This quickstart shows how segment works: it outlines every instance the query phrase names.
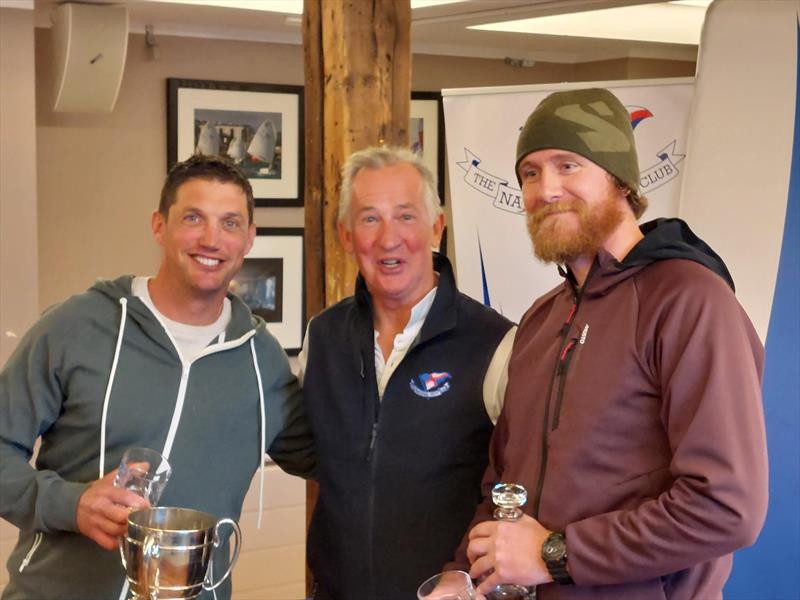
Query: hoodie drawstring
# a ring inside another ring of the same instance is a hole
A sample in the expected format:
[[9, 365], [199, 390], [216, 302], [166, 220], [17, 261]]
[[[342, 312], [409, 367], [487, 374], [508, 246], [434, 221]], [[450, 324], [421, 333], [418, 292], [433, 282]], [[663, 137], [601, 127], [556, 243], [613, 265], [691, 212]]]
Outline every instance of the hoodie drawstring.
[[257, 529], [261, 529], [261, 523], [263, 508], [264, 466], [266, 450], [265, 445], [265, 417], [264, 398], [261, 374], [258, 365], [256, 352], [254, 342], [254, 338], [251, 338], [250, 343], [253, 364], [257, 380], [259, 397], [260, 421], [260, 428], [261, 432], [260, 439], [260, 452], [259, 459], [260, 463], [259, 501], [259, 505], [257, 521]]
[[[111, 392], [115, 378], [124, 332], [127, 316], [127, 298], [119, 298], [122, 309], [116, 346], [102, 408], [100, 447], [99, 474], [100, 479], [104, 476], [107, 415]], [[186, 363], [181, 356], [179, 348], [168, 329], [161, 320], [157, 314], [153, 313], [154, 317], [162, 326], [177, 352], [182, 364], [182, 372], [181, 383], [178, 393], [178, 400], [162, 454], [168, 459], [182, 410], [191, 362]], [[265, 420], [263, 391], [261, 385], [261, 375], [257, 364], [255, 348], [251, 338], [250, 343], [259, 389], [261, 428], [261, 473], [259, 503], [258, 526], [260, 528], [263, 505], [264, 460], [265, 452]], [[129, 590], [129, 583], [125, 579], [118, 600], [123, 600], [127, 597]], [[36, 539], [28, 556], [31, 556], [41, 542], [41, 537], [40, 536], [37, 543]], [[219, 335], [218, 345], [225, 344], [225, 332]], [[22, 568], [27, 565], [28, 557]]]
[[43, 540], [43, 531], [35, 533], [33, 542], [31, 547], [21, 563], [18, 572], [22, 573], [29, 564], [34, 554]]
[[127, 314], [127, 299], [123, 297], [119, 299], [122, 309], [119, 330], [111, 369], [102, 408], [100, 448], [99, 471], [99, 479], [104, 475], [106, 428], [108, 405], [117, 367], [125, 326]]

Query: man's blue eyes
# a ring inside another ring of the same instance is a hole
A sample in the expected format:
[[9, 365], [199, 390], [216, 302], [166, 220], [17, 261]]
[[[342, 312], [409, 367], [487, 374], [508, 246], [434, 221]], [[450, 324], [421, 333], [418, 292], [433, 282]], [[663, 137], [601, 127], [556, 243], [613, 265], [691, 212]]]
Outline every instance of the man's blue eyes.
[[[222, 222], [223, 227], [227, 229], [235, 229], [239, 228], [239, 221], [234, 219], [230, 219]], [[201, 221], [201, 217], [196, 214], [188, 214], [183, 217], [184, 221], [191, 224], [195, 224]]]
[[[367, 223], [373, 223], [378, 222], [379, 218], [375, 216], [366, 216], [362, 218], [362, 222]], [[411, 214], [403, 214], [396, 218], [398, 218], [403, 221], [412, 221], [415, 219], [415, 215]]]
[[[521, 172], [521, 179], [528, 179], [535, 178], [540, 176], [540, 171], [535, 169], [531, 169]], [[579, 165], [576, 163], [568, 162], [570, 163], [563, 163], [558, 166], [558, 170], [564, 172], [569, 172], [577, 168]]]

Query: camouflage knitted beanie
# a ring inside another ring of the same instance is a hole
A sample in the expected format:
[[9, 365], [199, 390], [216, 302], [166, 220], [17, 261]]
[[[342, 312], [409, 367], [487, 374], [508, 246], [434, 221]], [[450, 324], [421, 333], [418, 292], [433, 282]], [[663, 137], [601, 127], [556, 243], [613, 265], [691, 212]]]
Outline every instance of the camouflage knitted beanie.
[[532, 152], [544, 149], [559, 149], [574, 152], [590, 160], [621, 180], [632, 191], [639, 193], [639, 166], [629, 113], [619, 100], [607, 89], [593, 88], [552, 93], [545, 98], [528, 118], [522, 129], [517, 143], [515, 172], [520, 183], [518, 168], [523, 158]]

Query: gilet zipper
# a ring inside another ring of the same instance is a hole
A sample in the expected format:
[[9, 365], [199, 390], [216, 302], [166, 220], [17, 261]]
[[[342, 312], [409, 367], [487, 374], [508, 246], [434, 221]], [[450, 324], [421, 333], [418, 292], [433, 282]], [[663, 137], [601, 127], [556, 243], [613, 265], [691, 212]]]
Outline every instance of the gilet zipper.
[[[368, 589], [372, 597], [374, 597], [374, 565], [373, 561], [374, 551], [374, 514], [375, 492], [375, 482], [377, 459], [376, 455], [378, 430], [380, 415], [380, 399], [377, 388], [377, 381], [374, 382], [373, 399], [374, 413], [370, 433], [370, 439], [365, 459], [369, 466], [370, 474], [370, 479], [367, 512], [368, 552], [369, 561], [368, 568]], [[362, 386], [366, 386], [366, 377], [364, 357], [361, 356], [361, 372]]]

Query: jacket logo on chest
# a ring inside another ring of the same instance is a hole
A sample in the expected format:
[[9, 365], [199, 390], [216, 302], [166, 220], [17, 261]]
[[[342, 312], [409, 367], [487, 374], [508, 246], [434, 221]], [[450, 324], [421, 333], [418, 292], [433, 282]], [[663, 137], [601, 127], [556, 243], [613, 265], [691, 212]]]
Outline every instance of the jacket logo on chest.
[[422, 373], [415, 378], [413, 378], [409, 381], [411, 390], [417, 395], [426, 398], [432, 398], [440, 396], [450, 389], [452, 377], [450, 373], [444, 372], [432, 372], [430, 373]]

